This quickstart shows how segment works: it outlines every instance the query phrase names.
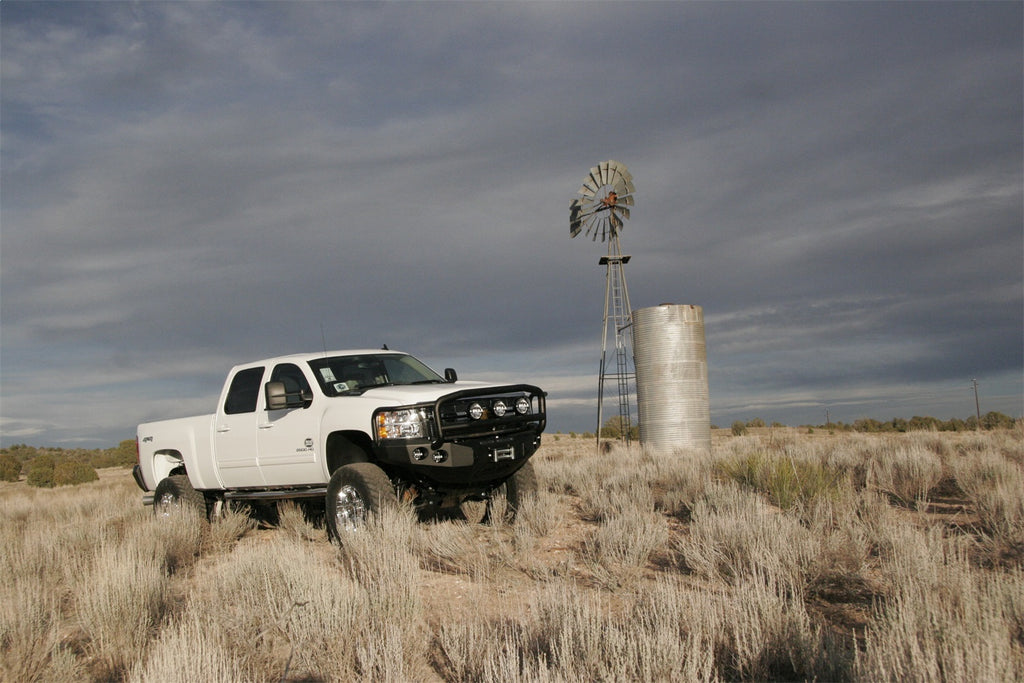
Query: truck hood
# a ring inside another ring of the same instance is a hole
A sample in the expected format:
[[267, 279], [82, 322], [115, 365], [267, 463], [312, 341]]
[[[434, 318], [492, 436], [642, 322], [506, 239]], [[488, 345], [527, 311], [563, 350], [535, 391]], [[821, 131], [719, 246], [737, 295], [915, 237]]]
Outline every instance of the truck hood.
[[383, 386], [366, 390], [361, 396], [365, 398], [371, 398], [380, 403], [389, 403], [397, 406], [433, 402], [445, 395], [462, 390], [493, 387], [498, 388], [509, 385], [498, 384], [476, 381], [459, 381], [455, 383], [414, 385]]

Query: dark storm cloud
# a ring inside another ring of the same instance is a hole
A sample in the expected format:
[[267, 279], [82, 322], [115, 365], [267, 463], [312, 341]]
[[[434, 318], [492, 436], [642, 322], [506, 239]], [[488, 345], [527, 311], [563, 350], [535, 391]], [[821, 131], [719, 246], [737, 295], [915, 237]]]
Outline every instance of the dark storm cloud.
[[567, 206], [589, 165], [611, 157], [628, 164], [638, 184], [638, 206], [622, 235], [633, 308], [667, 302], [703, 304], [707, 321], [713, 421], [760, 416], [791, 422], [818, 421], [826, 403], [848, 420], [868, 413], [965, 415], [973, 408], [953, 390], [978, 375], [994, 409], [1021, 413], [1022, 265], [1021, 6], [1010, 3], [508, 3], [0, 3], [2, 102], [3, 441], [109, 443], [129, 436], [138, 420], [210, 410], [224, 372], [234, 363], [295, 350], [388, 344], [473, 376], [532, 380], [549, 389], [553, 429], [592, 430], [605, 274], [596, 262], [606, 245], [568, 238]]

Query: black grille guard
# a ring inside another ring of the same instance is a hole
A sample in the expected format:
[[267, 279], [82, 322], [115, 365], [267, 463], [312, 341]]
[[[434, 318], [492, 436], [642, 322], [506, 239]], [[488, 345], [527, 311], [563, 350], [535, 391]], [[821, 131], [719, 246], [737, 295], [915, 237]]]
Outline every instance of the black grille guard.
[[[537, 434], [542, 433], [546, 425], [546, 392], [533, 385], [520, 384], [462, 390], [439, 397], [434, 405], [433, 418], [438, 442], [477, 437], [496, 436], [518, 430], [519, 426], [533, 424], [532, 430]], [[538, 411], [521, 416], [516, 414], [473, 421], [466, 424], [451, 424], [445, 425], [442, 419], [442, 405], [456, 401], [487, 396], [498, 396], [525, 392], [538, 400]]]

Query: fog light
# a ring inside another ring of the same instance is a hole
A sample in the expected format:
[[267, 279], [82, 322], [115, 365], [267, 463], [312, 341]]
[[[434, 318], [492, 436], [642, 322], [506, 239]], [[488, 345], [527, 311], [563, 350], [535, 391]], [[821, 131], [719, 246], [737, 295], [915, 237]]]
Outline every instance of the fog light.
[[507, 407], [504, 401], [498, 400], [492, 405], [492, 409], [495, 416], [499, 418], [503, 417], [507, 411]]
[[424, 460], [427, 456], [427, 449], [421, 447], [417, 447], [412, 453], [413, 457], [416, 461], [420, 461]]
[[520, 397], [515, 404], [515, 410], [519, 415], [523, 415], [527, 414], [530, 410], [531, 406], [530, 400], [525, 397]]
[[469, 406], [468, 413], [470, 418], [474, 420], [480, 420], [484, 413], [484, 410], [480, 403], [474, 403]]
[[438, 450], [433, 453], [432, 458], [435, 463], [442, 463], [447, 459], [448, 455], [445, 450]]

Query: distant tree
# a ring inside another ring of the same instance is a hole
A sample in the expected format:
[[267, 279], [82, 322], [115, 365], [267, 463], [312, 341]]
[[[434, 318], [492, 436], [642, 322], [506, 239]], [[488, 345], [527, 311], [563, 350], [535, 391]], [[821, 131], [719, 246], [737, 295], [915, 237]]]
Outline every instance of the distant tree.
[[733, 436], [741, 436], [747, 434], [747, 424], [740, 420], [736, 420], [738, 421], [734, 421], [731, 427], [731, 432]]
[[57, 486], [74, 485], [98, 480], [98, 475], [95, 469], [89, 465], [83, 462], [69, 460], [65, 460], [56, 464], [53, 470], [53, 485]]
[[765, 427], [765, 422], [762, 418], [755, 417], [747, 422], [746, 425], [749, 428], [761, 428]]
[[[601, 430], [601, 437], [608, 439], [620, 439], [623, 434], [623, 428], [626, 424], [621, 415], [615, 415], [606, 420]], [[630, 438], [634, 440], [639, 439], [639, 426], [636, 424], [631, 424], [629, 430]]]
[[26, 467], [26, 483], [31, 486], [37, 487], [50, 488], [54, 487], [54, 476], [55, 462], [53, 456], [48, 454], [43, 454], [29, 461]]
[[0, 480], [5, 481], [18, 481], [21, 472], [22, 466], [21, 462], [14, 456], [8, 453], [5, 453], [0, 456]]
[[1008, 429], [1013, 428], [1014, 424], [1013, 418], [1000, 412], [991, 411], [982, 416], [981, 423], [982, 428], [987, 430], [998, 429]]

